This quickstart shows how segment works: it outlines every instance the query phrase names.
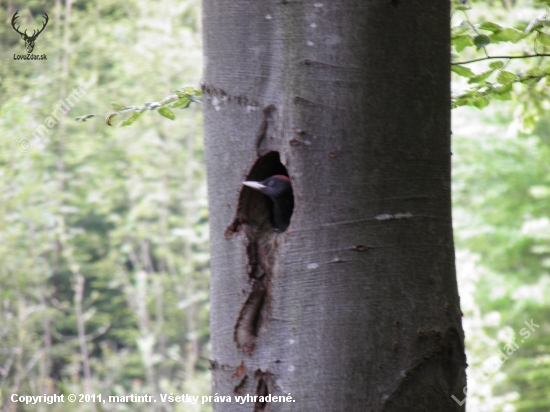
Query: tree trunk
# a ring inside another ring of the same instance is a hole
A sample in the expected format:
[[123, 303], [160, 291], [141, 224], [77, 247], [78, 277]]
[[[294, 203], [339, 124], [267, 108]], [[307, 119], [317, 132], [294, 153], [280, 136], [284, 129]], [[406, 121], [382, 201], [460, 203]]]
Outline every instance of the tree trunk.
[[[211, 314], [213, 394], [231, 397], [232, 403], [213, 403], [216, 411], [464, 411], [464, 392], [466, 366], [454, 261], [450, 188], [450, 132], [449, 1], [429, 0], [334, 0], [330, 1], [274, 0], [257, 1], [203, 0], [205, 57], [204, 92], [205, 136], [209, 191], [212, 261]], [[276, 174], [288, 174], [292, 182], [295, 206], [289, 229], [279, 234], [269, 225], [267, 197], [241, 185], [243, 180], [260, 180]], [[290, 392], [293, 402], [274, 403], [259, 399], [239, 404], [234, 396], [258, 395], [287, 396]]]

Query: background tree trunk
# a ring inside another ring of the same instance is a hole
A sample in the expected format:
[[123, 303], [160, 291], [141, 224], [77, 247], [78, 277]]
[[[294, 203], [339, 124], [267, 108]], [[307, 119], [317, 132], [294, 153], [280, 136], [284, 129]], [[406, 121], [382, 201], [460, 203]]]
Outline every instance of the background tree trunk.
[[[463, 399], [466, 366], [454, 261], [450, 193], [450, 128], [449, 5], [447, 1], [353, 0], [316, 1], [286, 0], [253, 1], [203, 0], [205, 53], [204, 94], [205, 133], [209, 191], [212, 261], [211, 314], [213, 392], [222, 395], [291, 395], [295, 403], [215, 403], [216, 411], [460, 411], [465, 409], [451, 398]], [[275, 151], [293, 183], [295, 206], [289, 230], [276, 234], [262, 222], [263, 198], [240, 184], [244, 179], [258, 180], [283, 171]]]

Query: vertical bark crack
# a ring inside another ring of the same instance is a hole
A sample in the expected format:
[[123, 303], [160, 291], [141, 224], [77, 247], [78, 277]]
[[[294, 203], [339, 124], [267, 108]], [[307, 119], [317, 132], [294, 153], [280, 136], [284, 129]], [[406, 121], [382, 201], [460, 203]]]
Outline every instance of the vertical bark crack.
[[264, 399], [271, 393], [270, 389], [272, 385], [272, 375], [269, 371], [264, 372], [260, 370], [256, 370], [255, 376], [258, 382], [256, 387], [256, 391], [255, 395], [259, 397], [263, 397], [263, 401], [258, 400], [255, 404], [253, 412], [263, 412], [267, 410], [268, 403]]
[[260, 327], [261, 313], [264, 304], [266, 293], [266, 289], [259, 280], [253, 280], [253, 284], [252, 291], [242, 308], [238, 318], [234, 333], [234, 339], [238, 348], [247, 353], [251, 353], [253, 351]]

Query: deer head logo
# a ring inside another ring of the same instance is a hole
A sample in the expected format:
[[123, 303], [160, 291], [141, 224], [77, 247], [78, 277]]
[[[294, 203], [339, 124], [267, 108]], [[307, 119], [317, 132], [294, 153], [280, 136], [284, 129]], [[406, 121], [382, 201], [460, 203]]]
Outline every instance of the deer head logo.
[[44, 12], [45, 23], [44, 21], [43, 26], [39, 31], [34, 30], [31, 36], [27, 35], [27, 29], [23, 34], [19, 29], [20, 25], [15, 28], [16, 20], [18, 17], [18, 11], [16, 11], [12, 18], [11, 24], [15, 31], [20, 34], [25, 42], [25, 46], [28, 54], [32, 53], [34, 48], [35, 42], [39, 34], [43, 31], [47, 24], [49, 20], [48, 15]]

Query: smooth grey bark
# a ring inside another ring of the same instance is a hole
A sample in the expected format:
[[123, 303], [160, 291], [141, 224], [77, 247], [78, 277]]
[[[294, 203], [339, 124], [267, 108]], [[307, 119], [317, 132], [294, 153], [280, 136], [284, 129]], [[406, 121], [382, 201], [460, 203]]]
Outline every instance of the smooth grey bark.
[[[464, 411], [451, 395], [462, 401], [466, 366], [454, 260], [450, 188], [450, 132], [449, 1], [434, 0], [265, 0], [261, 1], [203, 0], [205, 70], [204, 75], [204, 119], [209, 192], [212, 261], [211, 320], [213, 393], [231, 397], [232, 403], [214, 403], [216, 411]], [[277, 151], [293, 183], [295, 206], [290, 226], [285, 233], [275, 233], [257, 219], [265, 205], [240, 184], [254, 175], [264, 178], [279, 170], [268, 153]], [[291, 393], [294, 403], [234, 403], [235, 395], [285, 395]]]

